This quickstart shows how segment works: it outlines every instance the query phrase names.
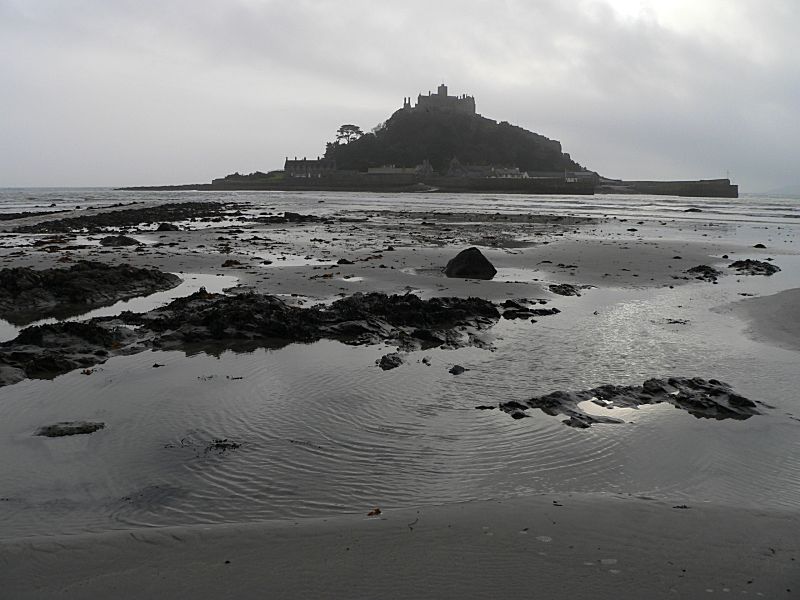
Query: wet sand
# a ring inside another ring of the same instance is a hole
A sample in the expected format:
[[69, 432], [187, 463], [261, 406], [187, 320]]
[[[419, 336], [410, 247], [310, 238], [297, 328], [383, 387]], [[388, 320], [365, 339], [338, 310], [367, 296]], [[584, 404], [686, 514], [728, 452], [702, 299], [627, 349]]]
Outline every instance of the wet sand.
[[730, 307], [734, 313], [745, 319], [748, 323], [747, 333], [754, 339], [779, 346], [791, 350], [800, 351], [800, 289], [790, 289], [768, 296], [756, 298], [748, 298], [735, 303]]
[[129, 531], [0, 542], [3, 591], [10, 598], [214, 598], [235, 597], [306, 598], [560, 598], [583, 599], [698, 598], [718, 595], [793, 598], [800, 589], [800, 521], [796, 513], [750, 510], [703, 504], [677, 505], [634, 497], [573, 495], [543, 496], [387, 511], [370, 518], [365, 514], [322, 519]]
[[[760, 510], [681, 496], [674, 502], [629, 496], [563, 493], [388, 510], [367, 518], [368, 505], [359, 514], [243, 523], [144, 528], [0, 540], [0, 582], [11, 598], [177, 597], [206, 598], [234, 596], [386, 598], [435, 597], [693, 598], [724, 594], [790, 598], [800, 590], [800, 523], [797, 510], [768, 506]], [[733, 259], [773, 257], [794, 279], [778, 251], [753, 249], [752, 241], [726, 236], [726, 230], [652, 221], [642, 224], [602, 218], [577, 220], [549, 218], [500, 220], [488, 214], [445, 218], [428, 212], [393, 213], [362, 211], [355, 222], [333, 213], [329, 223], [271, 224], [237, 221], [177, 232], [124, 231], [144, 242], [138, 249], [109, 250], [96, 245], [102, 235], [85, 233], [43, 249], [23, 245], [36, 236], [4, 235], [0, 266], [59, 266], [80, 258], [158, 268], [166, 272], [229, 276], [244, 289], [280, 296], [297, 305], [308, 305], [359, 292], [416, 293], [422, 296], [473, 296], [495, 301], [511, 298], [542, 298], [564, 310], [555, 327], [568, 331], [576, 301], [551, 293], [549, 284], [564, 283], [587, 287], [584, 296], [595, 293], [611, 305], [613, 294], [694, 285], [690, 301], [717, 302], [712, 282], [699, 283], [685, 271], [698, 265], [710, 265], [726, 273], [722, 284], [730, 302], [742, 291], [772, 294], [738, 302], [732, 313], [749, 321], [754, 336], [775, 346], [798, 351], [798, 288], [774, 293], [772, 279], [737, 277], [724, 270]], [[500, 272], [494, 282], [444, 278], [441, 267], [461, 249], [476, 244]], [[647, 316], [670, 344], [680, 346], [674, 331], [682, 326], [683, 304]], [[785, 255], [795, 253], [794, 240], [773, 228], [764, 234], [781, 238]], [[636, 339], [621, 342], [619, 354], [637, 359]], [[593, 307], [580, 305], [582, 324], [591, 318]], [[576, 347], [587, 364], [594, 360], [590, 350]], [[778, 427], [790, 426], [771, 415], [764, 418]], [[4, 221], [2, 229], [7, 232], [15, 225]], [[724, 331], [721, 344], [734, 334]], [[354, 264], [336, 264], [343, 257]]]

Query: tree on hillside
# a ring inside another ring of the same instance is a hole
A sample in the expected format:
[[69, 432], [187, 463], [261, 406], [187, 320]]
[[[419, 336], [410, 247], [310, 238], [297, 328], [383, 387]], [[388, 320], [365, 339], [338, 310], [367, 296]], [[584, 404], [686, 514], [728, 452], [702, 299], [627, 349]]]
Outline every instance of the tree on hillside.
[[337, 129], [336, 139], [337, 143], [343, 143], [347, 144], [360, 138], [364, 135], [360, 127], [352, 124], [344, 124]]

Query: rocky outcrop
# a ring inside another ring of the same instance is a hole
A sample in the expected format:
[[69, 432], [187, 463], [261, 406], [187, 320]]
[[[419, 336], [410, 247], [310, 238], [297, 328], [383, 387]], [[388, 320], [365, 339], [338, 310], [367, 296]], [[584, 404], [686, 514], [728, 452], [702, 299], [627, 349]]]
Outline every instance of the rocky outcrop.
[[86, 230], [90, 232], [97, 232], [112, 227], [135, 227], [143, 223], [153, 223], [180, 220], [217, 217], [225, 210], [236, 205], [226, 205], [215, 202], [180, 202], [142, 208], [116, 210], [70, 217], [18, 227], [13, 231], [20, 233], [63, 233]]
[[450, 278], [466, 278], [487, 280], [491, 280], [497, 272], [495, 268], [485, 256], [475, 246], [462, 251], [447, 263], [445, 270], [445, 275]]
[[732, 262], [729, 266], [729, 268], [734, 269], [741, 275], [759, 275], [770, 276], [780, 271], [780, 268], [767, 262], [749, 259]]
[[570, 427], [587, 428], [596, 423], [622, 423], [622, 420], [609, 416], [600, 416], [587, 413], [579, 407], [580, 403], [589, 401], [602, 408], [638, 408], [639, 406], [666, 402], [688, 412], [697, 418], [745, 420], [760, 413], [758, 406], [768, 405], [754, 402], [735, 393], [729, 385], [714, 379], [706, 380], [699, 378], [677, 378], [649, 379], [640, 386], [625, 386], [605, 385], [585, 391], [572, 392], [558, 391], [521, 402], [513, 401], [499, 404], [499, 408], [515, 419], [528, 417], [527, 410], [533, 408], [539, 409], [551, 416], [564, 415], [569, 417], [562, 422]]
[[294, 342], [311, 342], [326, 338], [352, 345], [389, 342], [407, 350], [437, 347], [452, 348], [468, 345], [483, 345], [478, 333], [495, 323], [501, 315], [491, 302], [475, 298], [435, 298], [423, 300], [413, 294], [388, 296], [380, 293], [358, 294], [339, 300], [326, 307], [303, 308], [288, 305], [278, 297], [258, 294], [220, 295], [201, 291], [144, 314], [124, 313], [117, 318], [98, 318], [83, 322], [66, 322], [26, 328], [14, 340], [0, 344], [0, 385], [8, 385], [24, 378], [48, 378], [79, 368], [87, 368], [105, 361], [113, 355], [137, 353], [147, 349], [207, 349], [212, 350], [263, 347], [278, 347]]
[[687, 274], [696, 279], [713, 283], [717, 283], [717, 278], [721, 276], [722, 272], [707, 265], [699, 265], [686, 270]]
[[128, 265], [112, 266], [97, 262], [81, 261], [66, 269], [35, 270], [29, 267], [4, 269], [0, 270], [0, 317], [19, 325], [47, 317], [82, 313], [97, 307], [109, 305], [118, 301], [173, 288], [182, 282], [178, 276], [153, 269], [138, 268]]

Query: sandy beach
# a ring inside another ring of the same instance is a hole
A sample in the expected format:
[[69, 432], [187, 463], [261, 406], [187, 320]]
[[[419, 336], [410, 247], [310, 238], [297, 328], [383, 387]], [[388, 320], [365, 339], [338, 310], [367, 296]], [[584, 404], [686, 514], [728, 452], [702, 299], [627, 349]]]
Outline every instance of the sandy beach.
[[[109, 192], [104, 206], [64, 201], [57, 214], [26, 216], [0, 221], [0, 268], [64, 269], [82, 260], [175, 273], [183, 283], [151, 295], [85, 308], [68, 317], [117, 336], [112, 340], [83, 339], [75, 349], [57, 318], [0, 324], [0, 374], [14, 372], [0, 389], [0, 449], [12, 459], [0, 469], [0, 581], [9, 598], [167, 597], [386, 598], [696, 598], [719, 594], [791, 598], [800, 590], [800, 484], [796, 445], [800, 414], [796, 401], [800, 262], [796, 221], [743, 211], [748, 201], [729, 206], [698, 198], [642, 208], [643, 200], [609, 197], [595, 208], [587, 200], [409, 196], [241, 194], [181, 196], [179, 200], [219, 203], [168, 220], [177, 231], [158, 231], [164, 197]], [[492, 280], [445, 278], [443, 268], [460, 250], [476, 246], [498, 271]], [[57, 422], [103, 423], [91, 432], [50, 439], [33, 433]], [[445, 305], [467, 311], [457, 323], [441, 318], [437, 297], [485, 301]], [[423, 324], [403, 315], [410, 293], [430, 315]], [[397, 295], [399, 304], [352, 302], [357, 293]], [[292, 337], [281, 343], [262, 338], [279, 320]], [[117, 233], [132, 237], [136, 245], [108, 248], [102, 240]], [[45, 350], [54, 358], [34, 368], [19, 357]], [[44, 337], [22, 332], [25, 326], [50, 323], [55, 328]], [[401, 361], [391, 370], [377, 366], [390, 353]], [[124, 218], [94, 216], [130, 210]], [[178, 302], [194, 294], [194, 306]]]
[[361, 515], [236, 525], [107, 532], [102, 534], [5, 541], [0, 545], [5, 593], [14, 598], [172, 597], [177, 598], [248, 597], [293, 598], [531, 598], [696, 598], [720, 595], [789, 598], [797, 594], [800, 527], [796, 512], [753, 511], [714, 505], [673, 506], [647, 498], [569, 494], [388, 511], [372, 518]]

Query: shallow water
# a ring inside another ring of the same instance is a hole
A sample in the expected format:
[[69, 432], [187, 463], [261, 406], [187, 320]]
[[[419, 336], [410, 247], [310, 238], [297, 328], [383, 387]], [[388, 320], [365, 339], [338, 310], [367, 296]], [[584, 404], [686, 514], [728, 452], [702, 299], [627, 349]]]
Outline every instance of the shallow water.
[[[374, 363], [389, 347], [350, 347], [331, 341], [244, 353], [225, 352], [219, 355], [154, 352], [115, 358], [86, 375], [76, 371], [49, 381], [26, 381], [0, 390], [0, 454], [12, 458], [0, 464], [0, 538], [117, 528], [284, 518], [509, 496], [524, 493], [612, 492], [661, 498], [680, 504], [706, 501], [753, 507], [800, 507], [800, 376], [798, 353], [750, 340], [744, 334], [747, 325], [730, 314], [711, 311], [744, 293], [766, 294], [800, 285], [795, 225], [784, 224], [775, 261], [784, 270], [771, 278], [725, 277], [717, 285], [694, 283], [672, 289], [590, 289], [580, 297], [556, 298], [549, 302], [563, 313], [533, 322], [501, 320], [491, 331], [495, 351], [471, 348], [410, 353], [401, 367], [384, 373]], [[585, 390], [602, 383], [638, 384], [648, 378], [672, 375], [721, 379], [743, 395], [775, 407], [746, 421], [704, 421], [666, 404], [608, 413], [627, 422], [576, 431], [537, 410], [518, 422], [498, 411], [477, 411], [475, 407], [562, 390]], [[734, 201], [683, 199], [680, 206], [695, 205], [721, 216], [716, 225], [702, 226], [686, 219], [664, 233], [678, 240], [713, 234], [748, 245], [765, 232], [758, 224], [738, 225]], [[33, 437], [34, 429], [60, 420], [103, 420], [108, 427], [92, 435], [55, 439]], [[540, 202], [549, 211], [586, 209], [588, 199], [503, 198], [494, 205], [517, 211], [527, 202]], [[648, 206], [637, 208], [632, 198], [601, 198], [602, 210], [650, 211], [648, 216], [678, 210], [666, 200], [647, 197]], [[286, 194], [262, 194], [269, 207], [290, 206], [299, 212], [317, 211], [318, 197], [285, 198]], [[331, 194], [319, 206], [334, 211], [362, 209], [367, 195]], [[775, 200], [780, 209], [752, 208], [751, 220], [797, 208]], [[421, 195], [397, 200], [406, 210], [432, 201]], [[208, 447], [217, 438], [242, 444], [225, 452]], [[451, 204], [477, 209], [478, 197], [455, 198]], [[457, 377], [447, 372], [454, 363], [470, 369]], [[537, 277], [534, 271], [522, 270], [507, 277]], [[395, 197], [374, 200], [384, 209]]]

